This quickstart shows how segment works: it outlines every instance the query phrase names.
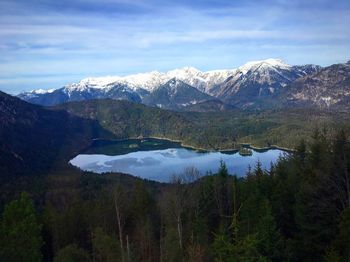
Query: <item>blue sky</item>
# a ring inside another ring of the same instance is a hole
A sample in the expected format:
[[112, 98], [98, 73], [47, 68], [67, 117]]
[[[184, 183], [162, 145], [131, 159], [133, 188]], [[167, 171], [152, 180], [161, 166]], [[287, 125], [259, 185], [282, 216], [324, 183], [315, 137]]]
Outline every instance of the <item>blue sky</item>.
[[248, 61], [270, 58], [280, 58], [291, 64], [316, 63], [324, 66], [350, 60], [350, 0], [327, 1], [323, 0], [260, 0], [239, 1], [235, 0], [186, 0], [152, 0], [146, 1], [132, 0], [0, 0], [0, 90], [14, 94], [22, 91], [43, 88], [56, 88], [89, 76], [120, 75], [154, 70], [165, 71], [178, 67], [193, 66], [203, 71], [213, 69], [234, 68]]

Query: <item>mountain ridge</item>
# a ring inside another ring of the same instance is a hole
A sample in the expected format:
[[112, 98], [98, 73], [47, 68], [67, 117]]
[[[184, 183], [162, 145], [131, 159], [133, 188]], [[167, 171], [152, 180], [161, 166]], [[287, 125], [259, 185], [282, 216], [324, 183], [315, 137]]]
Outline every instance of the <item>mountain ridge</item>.
[[55, 110], [46, 108], [28, 103], [10, 95], [0, 92], [0, 182], [20, 174], [42, 174], [49, 170], [56, 164], [64, 164], [81, 149], [89, 145], [94, 137], [99, 136], [114, 137], [108, 131], [104, 131], [96, 121], [81, 118], [74, 116], [63, 110]]
[[[130, 88], [134, 90], [140, 88], [150, 91], [159, 86], [164, 84], [171, 79], [175, 77], [192, 86], [196, 86], [195, 81], [211, 82], [211, 85], [217, 84], [224, 81], [231, 75], [238, 71], [250, 70], [248, 69], [256, 64], [263, 63], [273, 66], [289, 66], [280, 59], [274, 59], [270, 58], [264, 60], [254, 61], [250, 61], [239, 67], [231, 69], [221, 69], [205, 71], [201, 71], [191, 66], [170, 70], [166, 72], [153, 71], [122, 76], [113, 76], [91, 77], [84, 78], [77, 83], [68, 84], [64, 86], [67, 90], [72, 89], [83, 90], [85, 86], [90, 86], [91, 88], [102, 89], [106, 88], [110, 85], [116, 83], [122, 83], [130, 86]], [[60, 88], [54, 89], [35, 89], [31, 91], [22, 93], [42, 94], [50, 93]], [[212, 78], [218, 79], [214, 82]]]
[[323, 109], [327, 108], [337, 110], [350, 111], [350, 60], [347, 63], [331, 65], [322, 69], [316, 74], [307, 75], [297, 80], [291, 84], [291, 90], [287, 95], [287, 100], [290, 106], [301, 106], [305, 107], [316, 106]]
[[192, 86], [176, 78], [173, 78], [166, 83], [158, 87], [152, 92], [144, 98], [143, 103], [150, 106], [156, 106], [160, 108], [164, 108], [176, 110], [191, 105], [208, 100], [213, 99], [210, 95], [204, 93]]
[[[147, 73], [136, 74], [123, 77], [115, 76], [82, 79], [79, 83], [70, 84], [56, 90], [36, 90], [18, 95], [21, 99], [33, 103], [48, 106], [74, 101], [109, 98], [119, 100], [127, 100], [133, 102], [175, 110], [193, 110], [192, 104], [208, 100], [217, 99], [228, 105], [244, 109], [259, 109], [292, 106], [305, 106], [302, 97], [298, 96], [298, 89], [294, 83], [308, 76], [314, 79], [318, 77], [317, 73], [325, 69], [330, 70], [338, 70], [335, 65], [323, 68], [317, 65], [310, 64], [304, 65], [290, 65], [279, 59], [268, 59], [249, 62], [235, 69], [223, 70], [215, 70], [203, 72], [193, 67], [187, 67], [171, 70], [165, 73], [154, 71]], [[350, 109], [348, 99], [349, 93], [344, 91], [337, 94], [337, 98], [333, 97], [330, 85], [320, 83], [330, 79], [322, 78], [318, 82], [328, 89], [330, 100], [338, 99], [338, 106], [331, 106], [337, 110]], [[164, 88], [170, 80], [179, 81], [182, 92], [178, 92], [175, 100], [169, 89], [166, 92]], [[313, 102], [312, 106], [320, 108], [329, 105], [325, 102]], [[346, 90], [350, 89], [350, 85], [345, 81], [342, 88]], [[160, 86], [164, 89], [162, 95], [159, 90]], [[339, 97], [341, 93], [346, 94], [345, 98]], [[336, 71], [330, 77], [337, 77]], [[339, 69], [344, 64], [337, 64]], [[344, 74], [350, 74], [347, 70]], [[314, 88], [318, 92], [322, 91]], [[317, 96], [320, 94], [312, 94]]]

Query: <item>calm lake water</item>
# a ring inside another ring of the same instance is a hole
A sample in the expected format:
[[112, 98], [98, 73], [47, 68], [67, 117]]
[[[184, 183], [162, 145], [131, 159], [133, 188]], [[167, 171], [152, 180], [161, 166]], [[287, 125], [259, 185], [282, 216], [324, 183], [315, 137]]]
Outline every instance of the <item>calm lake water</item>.
[[188, 167], [194, 167], [200, 171], [201, 175], [205, 175], [208, 171], [214, 173], [218, 170], [221, 160], [225, 162], [230, 174], [234, 174], [241, 176], [246, 174], [249, 165], [253, 168], [259, 160], [262, 164], [263, 168], [269, 168], [271, 163], [275, 163], [278, 157], [285, 152], [274, 148], [263, 152], [259, 152], [252, 150], [252, 155], [248, 156], [242, 156], [237, 152], [204, 152], [182, 147], [179, 143], [170, 142], [165, 140], [153, 139], [141, 140], [134, 139], [130, 140], [114, 142], [108, 141], [96, 141], [91, 148], [71, 160], [71, 164], [78, 167], [83, 170], [99, 173], [110, 172], [121, 172], [148, 179], [163, 182], [169, 182], [173, 174], [180, 174]]

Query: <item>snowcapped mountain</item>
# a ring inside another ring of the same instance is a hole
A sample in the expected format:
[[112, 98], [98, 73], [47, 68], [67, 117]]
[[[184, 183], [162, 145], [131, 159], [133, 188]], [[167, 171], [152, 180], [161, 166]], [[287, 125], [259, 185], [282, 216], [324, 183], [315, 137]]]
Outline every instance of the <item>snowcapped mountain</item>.
[[222, 83], [213, 87], [210, 91], [211, 94], [221, 99], [227, 103], [242, 107], [256, 107], [260, 100], [277, 96], [281, 90], [285, 88], [297, 79], [306, 75], [314, 73], [321, 69], [319, 66], [312, 65], [298, 66], [291, 66], [278, 59], [268, 59], [266, 60], [249, 62], [238, 68], [233, 75], [228, 78]]
[[[138, 91], [140, 88], [150, 92], [174, 78], [180, 80], [189, 85], [193, 86], [202, 91], [204, 91], [211, 86], [222, 82], [235, 71], [233, 70], [217, 70], [205, 72], [202, 72], [193, 67], [185, 67], [180, 69], [175, 69], [164, 73], [155, 71], [130, 75], [122, 77], [118, 76], [94, 77], [86, 78], [77, 83], [74, 83], [64, 86], [64, 90], [67, 94], [75, 92], [80, 92], [93, 89], [102, 89], [107, 92], [116, 85], [123, 85], [134, 91]], [[54, 89], [46, 90], [38, 89], [24, 94], [39, 95], [51, 93], [56, 90]]]
[[[279, 59], [268, 59], [249, 62], [235, 69], [223, 70], [216, 70], [204, 72], [192, 67], [186, 67], [165, 72], [155, 71], [124, 76], [91, 77], [83, 79], [79, 82], [70, 84], [58, 89], [42, 90], [35, 90], [17, 95], [23, 99], [32, 103], [44, 105], [54, 105], [66, 102], [105, 98], [120, 99], [173, 109], [187, 106], [195, 103], [202, 102], [206, 99], [210, 100], [214, 97], [228, 104], [243, 108], [261, 108], [270, 107], [281, 103], [280, 96], [286, 94], [292, 83], [306, 76], [314, 75], [321, 70], [320, 66], [314, 65], [292, 66]], [[170, 87], [173, 82], [175, 87]]]
[[19, 94], [18, 97], [22, 99], [32, 103], [37, 104], [48, 106], [60, 104], [65, 102], [107, 98], [126, 100], [139, 103], [143, 102], [141, 96], [143, 92], [139, 93], [131, 89], [128, 85], [119, 83], [108, 84], [104, 86], [96, 85], [92, 85], [90, 82], [85, 84], [83, 80], [77, 84], [73, 84], [65, 86], [65, 87], [48, 92], [41, 92], [39, 93], [35, 90], [31, 92]]
[[215, 85], [224, 82], [230, 75], [234, 74], [235, 70], [217, 70], [202, 72], [195, 68], [191, 67], [184, 67], [186, 68], [172, 70], [166, 73], [167, 77], [171, 78], [175, 78], [185, 83], [194, 87], [203, 92], [208, 93], [211, 87]]
[[192, 86], [174, 77], [163, 85], [159, 86], [143, 99], [143, 103], [147, 105], [156, 106], [161, 108], [174, 109], [180, 109], [204, 101], [209, 100], [214, 98], [204, 93]]
[[81, 90], [88, 87], [100, 89], [104, 89], [117, 84], [123, 84], [135, 91], [142, 89], [151, 92], [158, 87], [165, 84], [165, 83], [174, 78], [205, 92], [207, 88], [222, 82], [227, 79], [227, 77], [234, 73], [235, 70], [219, 70], [203, 72], [193, 67], [183, 67], [185, 68], [176, 69], [163, 73], [162, 72], [154, 71], [147, 73], [142, 73], [125, 76], [123, 77], [113, 76], [90, 78], [83, 79], [77, 84], [72, 84], [67, 86], [68, 89], [79, 89]]
[[226, 80], [236, 70], [219, 70], [204, 72], [192, 67], [184, 67], [184, 68], [172, 70], [164, 73], [154, 71], [147, 73], [134, 74], [122, 77], [118, 76], [114, 76], [87, 78], [83, 79], [79, 82], [70, 84], [58, 89], [43, 90], [41, 89], [19, 94], [18, 97], [29, 102], [48, 106], [71, 101], [78, 101], [92, 99], [108, 98], [117, 99], [123, 99], [135, 102], [140, 102], [160, 87], [166, 85], [170, 80], [175, 79], [196, 89], [201, 96], [196, 100], [200, 101], [203, 96], [202, 92], [207, 93], [211, 87]]

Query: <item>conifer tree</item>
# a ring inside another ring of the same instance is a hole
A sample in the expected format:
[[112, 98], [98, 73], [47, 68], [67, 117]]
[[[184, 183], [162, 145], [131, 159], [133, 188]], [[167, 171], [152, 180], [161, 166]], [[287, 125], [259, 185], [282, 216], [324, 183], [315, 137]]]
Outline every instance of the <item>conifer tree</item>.
[[3, 215], [0, 231], [0, 257], [5, 261], [41, 261], [42, 257], [41, 248], [43, 244], [41, 233], [41, 229], [42, 227], [36, 216], [33, 204], [27, 193], [22, 193], [19, 199], [11, 202], [6, 206]]

